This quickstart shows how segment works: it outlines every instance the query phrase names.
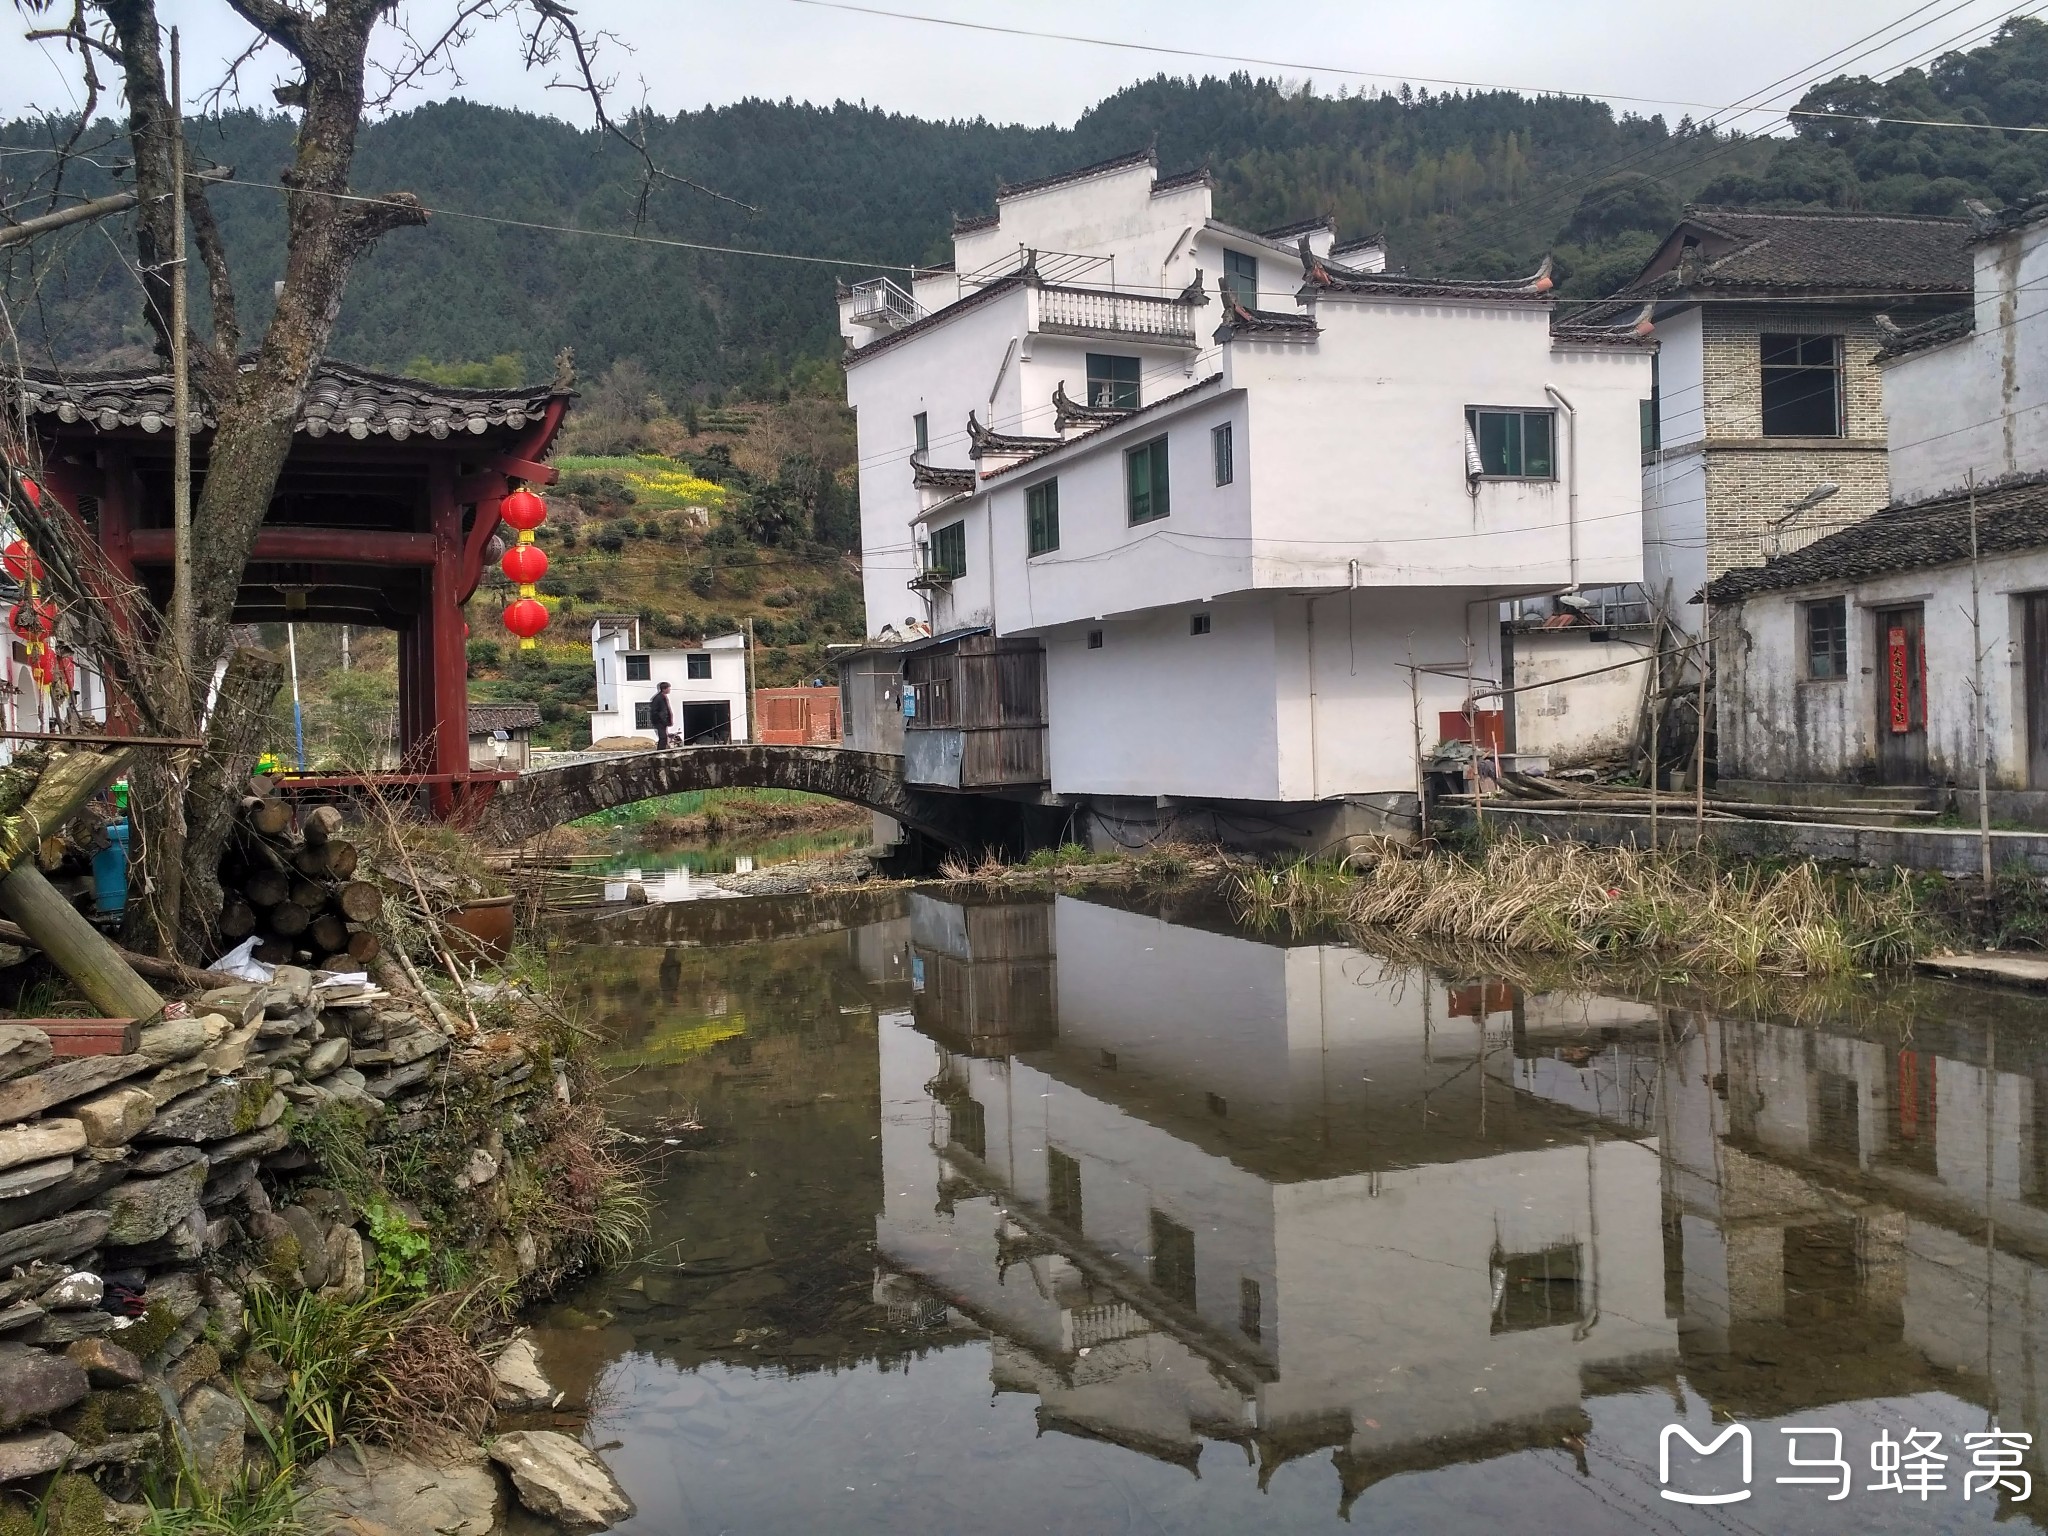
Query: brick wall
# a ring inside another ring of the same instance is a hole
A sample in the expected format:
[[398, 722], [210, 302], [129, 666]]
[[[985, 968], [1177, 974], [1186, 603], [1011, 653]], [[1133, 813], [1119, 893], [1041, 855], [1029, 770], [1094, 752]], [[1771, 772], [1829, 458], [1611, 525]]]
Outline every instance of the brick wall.
[[[1879, 343], [1869, 312], [1739, 304], [1709, 305], [1705, 309], [1703, 332], [1706, 421], [1706, 517], [1708, 576], [1762, 562], [1773, 551], [1787, 552], [1876, 513], [1889, 499], [1881, 376], [1872, 359]], [[1761, 336], [1768, 333], [1830, 334], [1842, 337], [1844, 435], [1839, 438], [1767, 438], [1762, 435]], [[1770, 525], [1785, 516], [1790, 505], [1824, 480], [1841, 485], [1839, 493], [1788, 522], [1775, 540]]]

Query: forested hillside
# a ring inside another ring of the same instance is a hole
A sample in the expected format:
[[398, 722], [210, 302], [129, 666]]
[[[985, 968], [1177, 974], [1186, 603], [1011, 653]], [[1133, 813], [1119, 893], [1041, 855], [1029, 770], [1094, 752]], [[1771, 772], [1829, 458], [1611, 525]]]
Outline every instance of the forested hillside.
[[[502, 358], [534, 375], [561, 345], [575, 345], [586, 379], [634, 359], [667, 401], [777, 397], [798, 367], [836, 354], [832, 280], [863, 275], [863, 263], [944, 259], [951, 216], [991, 209], [995, 186], [1155, 143], [1163, 171], [1210, 166], [1222, 216], [1257, 228], [1331, 211], [1347, 233], [1387, 232], [1395, 262], [1417, 271], [1505, 274], [1555, 250], [1568, 292], [1602, 292], [1625, 278], [1686, 199], [1954, 211], [1965, 195], [2003, 201], [2048, 187], [2048, 136], [1809, 118], [1795, 139], [1739, 140], [1693, 124], [1620, 116], [1596, 101], [1499, 93], [1332, 95], [1243, 76], [1149, 80], [1117, 93], [1065, 129], [927, 122], [863, 106], [754, 101], [644, 123], [656, 162], [756, 207], [753, 213], [672, 184], [655, 192], [644, 234], [829, 257], [825, 266], [721, 255], [484, 222], [456, 214], [612, 231], [632, 229], [636, 164], [624, 148], [551, 119], [450, 101], [381, 122], [366, 133], [355, 184], [366, 190], [409, 188], [443, 213], [428, 228], [394, 233], [356, 271], [336, 351], [386, 367]], [[1884, 83], [1841, 79], [1810, 93], [1806, 104], [1827, 111], [2021, 125], [2048, 124], [2048, 24], [2020, 19], [1993, 44]], [[35, 266], [8, 274], [14, 311], [32, 351], [76, 364], [137, 352], [144, 337], [121, 244], [90, 228], [38, 246]], [[232, 186], [214, 197], [255, 320], [276, 274], [281, 218], [277, 191]], [[244, 111], [203, 124], [194, 136], [202, 152], [253, 182], [275, 182], [291, 129], [286, 119]], [[0, 154], [0, 192], [11, 206], [40, 157]], [[0, 128], [0, 149], [47, 144], [61, 125], [19, 122]], [[123, 151], [111, 122], [87, 134], [110, 165]], [[74, 190], [101, 191], [107, 171], [74, 169]]]

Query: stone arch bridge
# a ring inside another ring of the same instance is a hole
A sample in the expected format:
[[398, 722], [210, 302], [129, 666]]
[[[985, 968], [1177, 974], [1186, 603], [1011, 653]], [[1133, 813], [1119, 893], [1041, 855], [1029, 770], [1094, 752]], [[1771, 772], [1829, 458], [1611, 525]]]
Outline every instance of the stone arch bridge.
[[802, 791], [850, 802], [884, 814], [938, 844], [956, 849], [1029, 846], [1057, 835], [1065, 810], [980, 795], [921, 791], [904, 784], [902, 757], [827, 747], [734, 744], [697, 746], [623, 754], [534, 770], [501, 787], [476, 818], [476, 834], [499, 846], [521, 842], [569, 821], [631, 803], [689, 791], [735, 787], [775, 788]]

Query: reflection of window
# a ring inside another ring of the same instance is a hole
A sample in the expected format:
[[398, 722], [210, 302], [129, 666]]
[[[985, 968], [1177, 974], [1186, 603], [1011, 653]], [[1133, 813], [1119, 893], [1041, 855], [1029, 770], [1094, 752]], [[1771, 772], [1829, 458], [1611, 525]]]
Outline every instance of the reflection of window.
[[1162, 437], [1126, 452], [1128, 523], [1137, 524], [1166, 517], [1170, 514], [1167, 448], [1167, 439]]
[[1787, 1323], [1824, 1324], [1855, 1316], [1862, 1311], [1863, 1291], [1857, 1239], [1858, 1223], [1853, 1217], [1807, 1223], [1784, 1228], [1782, 1242], [1784, 1317]]
[[1152, 1282], [1164, 1295], [1190, 1309], [1196, 1307], [1196, 1286], [1194, 1236], [1191, 1230], [1154, 1209], [1151, 1213], [1152, 1254]]
[[709, 680], [712, 675], [712, 656], [708, 653], [688, 653], [686, 657], [686, 677], [695, 680]]
[[1549, 410], [1510, 411], [1473, 408], [1467, 410], [1468, 428], [1477, 452], [1481, 475], [1492, 477], [1552, 480], [1555, 474], [1553, 453], [1554, 415]]
[[966, 571], [965, 531], [964, 522], [955, 522], [933, 531], [929, 545], [928, 568], [932, 573], [950, 578], [962, 577]]
[[1823, 1069], [1816, 1073], [1816, 1106], [1813, 1141], [1813, 1150], [1834, 1153], [1856, 1161], [1860, 1156], [1859, 1096], [1858, 1083], [1852, 1077]]
[[1847, 675], [1847, 631], [1845, 598], [1837, 597], [1803, 605], [1803, 613], [1806, 629], [1806, 674], [1809, 679], [1841, 679]]
[[984, 1107], [976, 1100], [964, 1096], [948, 1104], [949, 1127], [948, 1134], [949, 1142], [979, 1159], [986, 1159], [986, 1128]]
[[1088, 404], [1093, 407], [1137, 408], [1140, 402], [1140, 359], [1133, 357], [1089, 353], [1086, 358]]
[[1053, 1148], [1047, 1148], [1048, 1183], [1048, 1210], [1052, 1217], [1078, 1233], [1083, 1227], [1081, 1171], [1077, 1160]]
[[1247, 309], [1256, 309], [1258, 302], [1258, 260], [1253, 256], [1240, 252], [1225, 250], [1223, 260], [1223, 286], [1235, 299], [1238, 304]]
[[625, 676], [627, 681], [643, 681], [650, 680], [651, 672], [650, 658], [646, 655], [628, 655], [624, 658], [625, 666]]
[[1494, 1300], [1491, 1332], [1497, 1333], [1529, 1330], [1575, 1323], [1582, 1317], [1580, 1246], [1574, 1241], [1531, 1253], [1509, 1254], [1496, 1248], [1490, 1265]]
[[1840, 405], [1841, 365], [1838, 338], [1831, 336], [1767, 335], [1761, 336], [1762, 433], [1766, 436], [1842, 436]]
[[1059, 546], [1059, 516], [1058, 483], [1056, 479], [1033, 486], [1027, 491], [1028, 555], [1035, 556], [1056, 550]]
[[633, 704], [634, 729], [644, 730], [653, 728], [650, 716], [650, 701], [640, 701]]
[[1255, 1341], [1262, 1337], [1262, 1299], [1260, 1285], [1254, 1280], [1245, 1278], [1240, 1280], [1240, 1330], [1246, 1337]]

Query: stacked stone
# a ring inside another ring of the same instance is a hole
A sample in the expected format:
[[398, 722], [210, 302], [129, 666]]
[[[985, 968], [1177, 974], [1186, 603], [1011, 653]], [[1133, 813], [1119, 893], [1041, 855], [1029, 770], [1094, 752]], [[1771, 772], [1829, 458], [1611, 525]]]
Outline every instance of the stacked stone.
[[[136, 1464], [155, 1453], [166, 1401], [177, 1406], [186, 1445], [204, 1475], [232, 1476], [253, 1446], [245, 1400], [261, 1418], [284, 1384], [247, 1360], [234, 1380], [222, 1373], [242, 1338], [242, 1294], [252, 1274], [226, 1257], [254, 1254], [267, 1281], [348, 1299], [361, 1291], [376, 1255], [346, 1197], [328, 1189], [298, 1187], [292, 1203], [277, 1209], [259, 1173], [267, 1170], [315, 1185], [320, 1173], [289, 1127], [335, 1103], [352, 1107], [387, 1141], [420, 1129], [445, 1073], [487, 1078], [495, 1098], [532, 1091], [532, 1067], [519, 1049], [449, 1053], [449, 1040], [377, 987], [281, 966], [270, 980], [206, 992], [184, 1016], [144, 1027], [134, 1053], [55, 1060], [48, 1036], [27, 1026], [0, 1023], [0, 1486], [64, 1468], [133, 1487]], [[495, 1155], [481, 1148], [470, 1171], [477, 1183], [496, 1175]]]

